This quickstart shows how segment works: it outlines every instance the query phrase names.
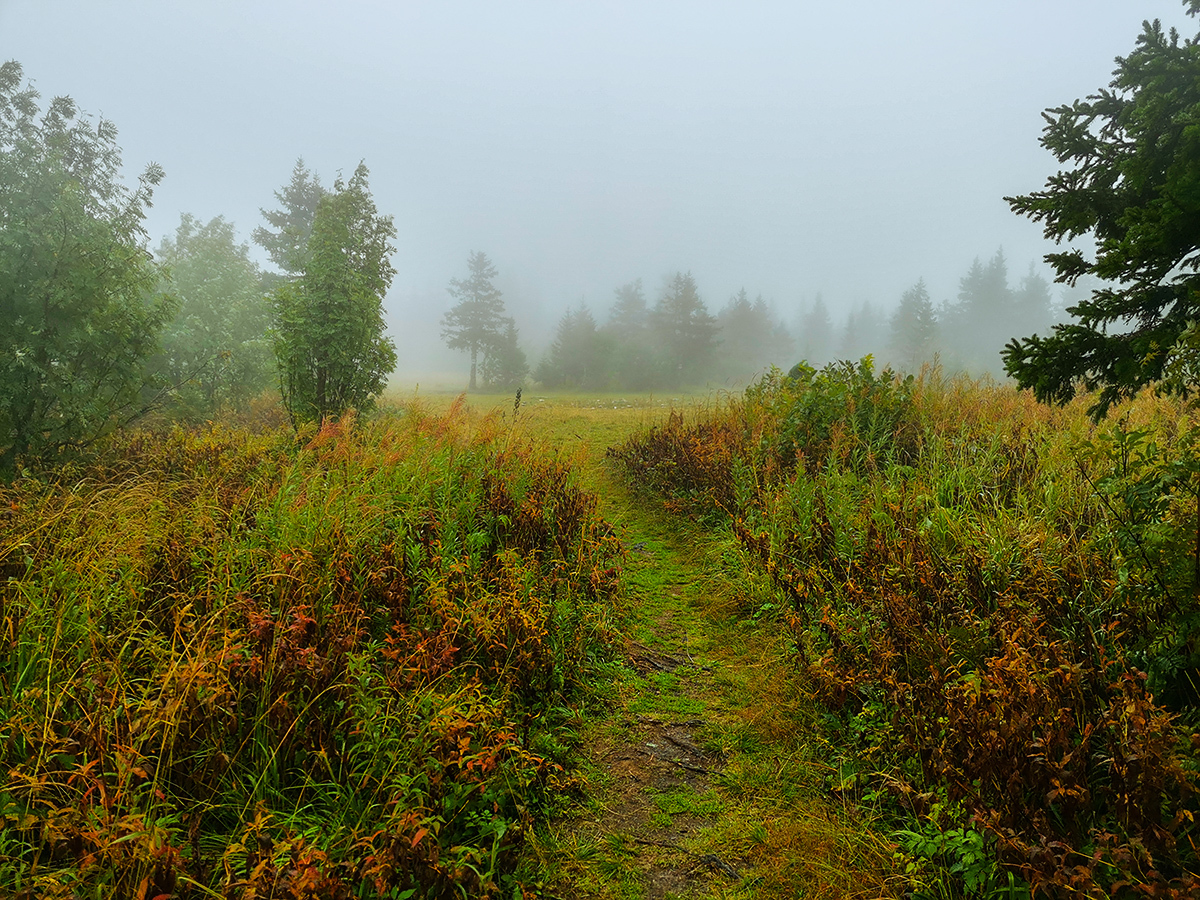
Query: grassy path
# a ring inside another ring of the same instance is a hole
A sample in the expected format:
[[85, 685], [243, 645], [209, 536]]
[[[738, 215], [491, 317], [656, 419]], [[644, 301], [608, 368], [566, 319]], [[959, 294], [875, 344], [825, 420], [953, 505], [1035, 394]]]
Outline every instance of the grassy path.
[[[635, 496], [604, 463], [604, 450], [666, 412], [650, 401], [638, 406], [556, 397], [526, 403], [518, 419], [520, 429], [575, 456], [583, 478], [601, 499], [604, 516], [621, 530], [626, 547], [631, 627], [624, 650], [626, 664], [612, 690], [612, 705], [582, 736], [588, 799], [531, 848], [551, 896], [590, 898], [712, 898], [887, 897], [902, 893], [887, 844], [829, 798], [821, 748], [814, 743], [810, 709], [796, 680], [781, 628], [752, 621], [742, 608], [745, 586], [729, 573], [724, 557], [738, 552], [731, 542], [667, 515], [650, 500]], [[472, 398], [475, 408], [511, 411], [512, 398]]]
[[889, 897], [890, 849], [825, 798], [825, 772], [807, 720], [811, 713], [794, 681], [783, 635], [739, 617], [739, 584], [726, 575], [720, 557], [734, 549], [697, 530], [681, 526], [629, 492], [610, 472], [595, 472], [608, 519], [625, 528], [633, 623], [626, 647], [627, 668], [611, 716], [596, 724], [589, 740], [593, 801], [559, 831], [557, 853], [565, 896], [636, 898], [741, 897]]

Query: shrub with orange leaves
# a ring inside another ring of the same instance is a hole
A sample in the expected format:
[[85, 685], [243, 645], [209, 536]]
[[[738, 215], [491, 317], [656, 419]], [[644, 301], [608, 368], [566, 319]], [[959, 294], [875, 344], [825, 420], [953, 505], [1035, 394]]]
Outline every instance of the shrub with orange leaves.
[[114, 440], [90, 467], [63, 472], [60, 482], [26, 479], [0, 491], [0, 695], [5, 781], [0, 790], [0, 885], [28, 896], [231, 897], [344, 898], [366, 887], [379, 896], [510, 896], [522, 890], [513, 865], [527, 828], [553, 808], [567, 780], [562, 764], [533, 748], [568, 743], [559, 711], [587, 702], [597, 670], [610, 653], [621, 585], [619, 541], [563, 461], [492, 426], [473, 431], [458, 411], [440, 419], [412, 411], [363, 423], [344, 420], [299, 433], [211, 428], [137, 434]]

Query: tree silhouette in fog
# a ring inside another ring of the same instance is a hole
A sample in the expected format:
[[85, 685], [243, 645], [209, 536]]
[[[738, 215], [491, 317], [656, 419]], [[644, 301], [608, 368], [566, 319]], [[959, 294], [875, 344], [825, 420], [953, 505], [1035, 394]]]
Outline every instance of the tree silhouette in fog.
[[452, 279], [447, 291], [457, 302], [442, 318], [442, 337], [449, 348], [469, 352], [471, 360], [469, 390], [477, 390], [477, 368], [479, 355], [501, 345], [510, 323], [506, 316], [501, 292], [492, 283], [498, 272], [484, 252], [470, 252], [468, 259], [468, 277], [464, 279]]

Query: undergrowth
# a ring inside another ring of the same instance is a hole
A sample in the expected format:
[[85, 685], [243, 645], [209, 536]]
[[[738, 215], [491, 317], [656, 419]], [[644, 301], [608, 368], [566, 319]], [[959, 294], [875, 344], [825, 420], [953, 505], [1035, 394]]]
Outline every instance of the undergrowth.
[[769, 374], [744, 394], [689, 421], [677, 413], [610, 452], [635, 483], [663, 498], [669, 507], [732, 533], [739, 549], [731, 563], [748, 577], [744, 615], [772, 619], [789, 635], [806, 691], [822, 704], [827, 735], [841, 749], [829, 790], [892, 808], [897, 856], [906, 861], [917, 894], [925, 896], [1195, 896], [1200, 890], [1200, 860], [1197, 853], [1198, 589], [1200, 573], [1195, 427], [1182, 407], [1147, 396], [1121, 410], [1113, 422], [1094, 428], [1079, 406], [1053, 411], [1006, 387], [876, 372], [868, 360]]
[[351, 420], [303, 433], [219, 428], [143, 433], [116, 439], [93, 464], [0, 489], [0, 746], [5, 774], [0, 794], [0, 885], [16, 897], [179, 898], [519, 897], [537, 894], [515, 872], [518, 851], [532, 823], [554, 812], [574, 786], [564, 763], [578, 709], [609, 661], [621, 582], [619, 542], [566, 462], [520, 439], [493, 417], [473, 429], [457, 406], [439, 418], [414, 409], [357, 425]]

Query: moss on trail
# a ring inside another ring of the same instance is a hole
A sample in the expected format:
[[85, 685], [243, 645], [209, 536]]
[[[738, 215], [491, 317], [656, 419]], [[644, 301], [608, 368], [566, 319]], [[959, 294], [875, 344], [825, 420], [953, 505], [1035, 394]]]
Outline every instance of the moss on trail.
[[[885, 897], [902, 895], [905, 885], [889, 842], [871, 829], [870, 815], [835, 803], [827, 793], [827, 759], [788, 656], [788, 636], [747, 616], [746, 594], [754, 589], [733, 576], [726, 561], [736, 550], [728, 538], [666, 515], [652, 499], [636, 496], [604, 462], [604, 451], [637, 429], [666, 416], [671, 405], [636, 397], [616, 407], [581, 397], [547, 398], [518, 412], [515, 425], [529, 437], [541, 438], [573, 456], [585, 483], [600, 496], [602, 515], [619, 529], [625, 549], [628, 620], [623, 667], [611, 689], [611, 704], [581, 727], [584, 790], [579, 801], [550, 829], [541, 831], [528, 850], [527, 868], [551, 896], [597, 898], [701, 898]], [[512, 415], [512, 399], [472, 398], [475, 408]]]

